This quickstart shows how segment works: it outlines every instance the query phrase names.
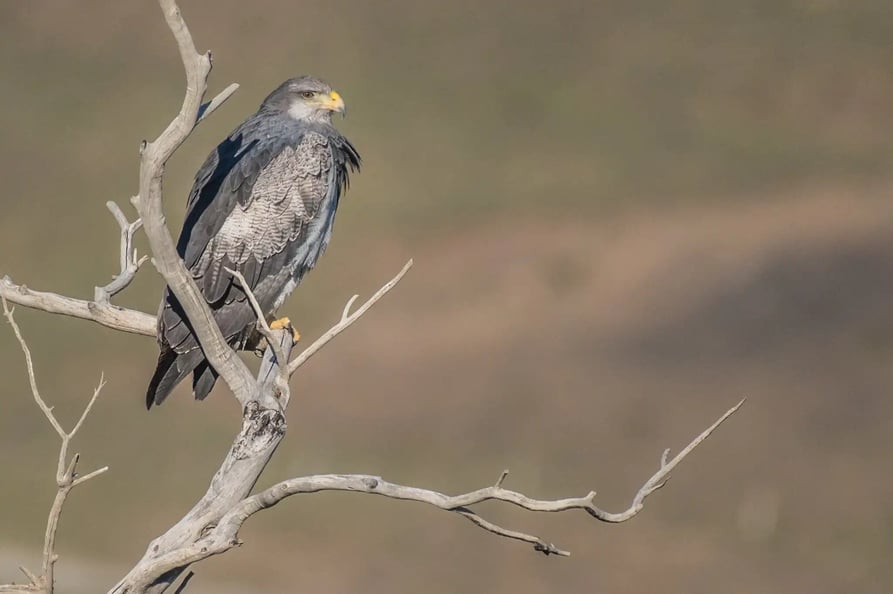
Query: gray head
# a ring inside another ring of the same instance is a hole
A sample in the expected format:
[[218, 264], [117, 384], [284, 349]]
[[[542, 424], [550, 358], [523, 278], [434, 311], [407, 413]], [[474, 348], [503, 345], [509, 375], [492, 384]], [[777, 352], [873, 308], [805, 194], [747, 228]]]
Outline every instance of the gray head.
[[287, 80], [271, 93], [263, 102], [260, 109], [264, 111], [279, 113], [300, 121], [330, 123], [332, 112], [344, 113], [345, 105], [341, 96], [322, 80], [307, 76], [301, 76]]

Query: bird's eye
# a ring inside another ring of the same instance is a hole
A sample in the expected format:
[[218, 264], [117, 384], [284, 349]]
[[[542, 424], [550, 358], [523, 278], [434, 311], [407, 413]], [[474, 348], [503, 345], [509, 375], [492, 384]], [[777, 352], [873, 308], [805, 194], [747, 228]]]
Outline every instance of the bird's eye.
[[302, 93], [301, 91], [301, 96], [306, 99], [310, 99], [314, 97], [315, 93], [312, 91], [303, 91]]

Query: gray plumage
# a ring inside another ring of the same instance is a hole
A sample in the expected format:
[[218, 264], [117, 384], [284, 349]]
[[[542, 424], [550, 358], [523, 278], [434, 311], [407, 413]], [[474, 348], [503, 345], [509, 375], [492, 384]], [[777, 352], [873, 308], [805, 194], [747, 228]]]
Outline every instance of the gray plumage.
[[[359, 168], [360, 158], [355, 148], [331, 124], [332, 111], [343, 111], [343, 101], [326, 83], [310, 77], [301, 77], [285, 81], [265, 99], [258, 111], [237, 127], [208, 157], [197, 174], [188, 200], [186, 217], [177, 249], [208, 303], [225, 338], [236, 349], [246, 348], [256, 341], [256, 316], [239, 284], [226, 269], [238, 270], [245, 278], [263, 310], [271, 316], [321, 256], [329, 242], [338, 202], [347, 185], [349, 172]], [[147, 393], [147, 407], [161, 403], [180, 381], [192, 372], [194, 397], [204, 399], [216, 382], [217, 372], [208, 364], [176, 297], [166, 287], [158, 316], [159, 361]]]

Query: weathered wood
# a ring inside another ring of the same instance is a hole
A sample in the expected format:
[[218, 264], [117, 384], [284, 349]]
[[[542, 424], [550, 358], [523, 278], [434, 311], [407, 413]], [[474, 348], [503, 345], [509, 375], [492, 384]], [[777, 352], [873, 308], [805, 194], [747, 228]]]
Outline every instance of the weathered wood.
[[[165, 591], [191, 563], [188, 553], [191, 546], [201, 539], [206, 530], [216, 525], [224, 515], [248, 496], [279, 444], [286, 431], [286, 421], [275, 395], [275, 380], [279, 373], [273, 350], [267, 347], [257, 377], [258, 393], [264, 396], [260, 400], [250, 401], [244, 410], [242, 426], [221, 465], [213, 477], [206, 493], [180, 521], [150, 543], [144, 556], [110, 592], [117, 594], [144, 592], [155, 594]], [[279, 329], [273, 333], [278, 337], [286, 360], [290, 355], [293, 343], [291, 332]], [[183, 551], [182, 565], [159, 572], [160, 566], [176, 556], [177, 551]]]

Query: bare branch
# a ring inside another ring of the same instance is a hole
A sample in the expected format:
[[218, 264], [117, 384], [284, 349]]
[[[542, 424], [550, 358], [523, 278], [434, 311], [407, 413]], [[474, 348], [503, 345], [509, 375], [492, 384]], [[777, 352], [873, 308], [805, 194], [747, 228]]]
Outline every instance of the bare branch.
[[29, 594], [35, 592], [39, 592], [43, 589], [39, 585], [35, 584], [7, 584], [3, 585], [0, 585], [0, 593], [9, 594]]
[[200, 107], [196, 124], [197, 125], [203, 121], [208, 117], [219, 107], [233, 94], [239, 89], [239, 83], [232, 83], [210, 101], [204, 104]]
[[19, 566], [19, 570], [28, 578], [30, 584], [10, 584], [0, 585], [0, 593], [15, 594], [21, 594], [41, 591], [43, 588], [40, 581], [40, 577], [35, 574], [23, 566]]
[[353, 313], [349, 314], [350, 307], [359, 296], [354, 295], [348, 302], [343, 311], [339, 322], [325, 333], [289, 363], [288, 369], [289, 375], [295, 374], [296, 370], [301, 366], [330, 341], [364, 315], [368, 310], [401, 281], [404, 276], [413, 265], [414, 260], [410, 259], [396, 276], [383, 286], [368, 300]]
[[126, 217], [116, 203], [111, 200], [105, 204], [118, 223], [121, 232], [119, 261], [120, 265], [120, 271], [111, 282], [104, 286], [95, 288], [94, 301], [98, 304], [108, 304], [110, 298], [125, 289], [132, 281], [142, 264], [146, 261], [149, 257], [138, 258], [133, 240], [135, 233], [142, 227], [142, 221], [138, 218], [132, 223], [128, 221]]
[[151, 336], [155, 336], [155, 317], [145, 313], [115, 306], [110, 303], [110, 298], [124, 290], [131, 283], [139, 269], [148, 257], [138, 258], [133, 240], [135, 232], [142, 226], [140, 218], [130, 223], [115, 202], [110, 201], [105, 204], [114, 217], [120, 228], [120, 271], [108, 285], [95, 287], [93, 301], [82, 300], [56, 294], [29, 290], [23, 285], [16, 285], [7, 275], [0, 279], [0, 294], [11, 302], [43, 311], [91, 320], [114, 329]]
[[[256, 396], [254, 378], [245, 364], [227, 343], [213, 317], [207, 304], [176, 250], [174, 241], [165, 223], [162, 205], [162, 181], [166, 162], [186, 139], [196, 126], [211, 67], [210, 54], [199, 54], [175, 0], [159, 0], [165, 19], [177, 43], [186, 75], [186, 90], [180, 112], [155, 141], [143, 143], [140, 165], [139, 193], [134, 202], [140, 215], [153, 254], [156, 267], [183, 308], [207, 359], [230, 388], [243, 407]], [[229, 88], [209, 104], [206, 114], [229, 97], [234, 89]]]
[[[265, 398], [250, 401], [244, 410], [242, 427], [221, 465], [213, 477], [205, 494], [177, 523], [150, 543], [143, 557], [110, 592], [116, 594], [158, 594], [165, 591], [191, 563], [189, 554], [182, 551], [190, 551], [210, 526], [217, 524], [220, 518], [248, 496], [285, 434], [286, 424], [280, 405]], [[276, 361], [272, 349], [266, 349], [257, 378], [260, 395], [265, 396], [273, 392], [271, 376], [278, 374]], [[288, 359], [293, 343], [289, 331], [279, 331], [284, 361]]]
[[74, 479], [72, 483], [72, 487], [77, 486], [102, 474], [109, 470], [109, 466], [104, 466], [89, 473], [85, 475], [79, 476]]
[[474, 505], [492, 500], [510, 503], [529, 511], [542, 512], [559, 512], [581, 508], [600, 521], [615, 523], [627, 521], [642, 510], [644, 499], [666, 480], [671, 470], [743, 404], [743, 399], [698, 436], [669, 463], [662, 466], [641, 488], [628, 509], [619, 513], [606, 512], [594, 505], [595, 491], [582, 497], [553, 500], [537, 500], [518, 492], [505, 489], [501, 485], [508, 473], [504, 471], [495, 485], [460, 495], [450, 496], [436, 491], [391, 483], [377, 476], [332, 474], [295, 478], [281, 482], [241, 501], [222, 516], [213, 528], [206, 531], [200, 539], [188, 546], [158, 558], [158, 563], [169, 564], [171, 568], [195, 562], [226, 551], [239, 544], [238, 533], [244, 522], [255, 513], [273, 506], [292, 495], [325, 491], [346, 491], [379, 495], [394, 499], [420, 502], [461, 515], [485, 530], [500, 536], [532, 543], [536, 552], [566, 556], [570, 553], [533, 535], [504, 528], [482, 518], [469, 508]]
[[26, 365], [32, 396], [40, 409], [58, 435], [64, 440], [66, 438], [66, 434], [53, 413], [51, 407], [48, 406], [41, 396], [39, 392], [36, 380], [31, 352], [22, 334], [20, 329], [13, 316], [13, 310], [9, 308], [5, 296], [0, 296], [4, 314], [12, 328], [17, 339], [24, 354]]
[[77, 422], [71, 431], [68, 435], [69, 439], [75, 436], [82, 426], [87, 416], [88, 416], [100, 393], [106, 384], [104, 373], [101, 373], [101, 375], [99, 383], [95, 389], [92, 396]]
[[671, 460], [667, 462], [670, 450], [666, 449], [662, 454], [659, 469], [642, 487], [637, 493], [631, 506], [625, 511], [614, 514], [609, 513], [592, 506], [585, 510], [601, 521], [612, 523], [620, 523], [628, 520], [637, 514], [644, 506], [645, 499], [651, 494], [665, 485], [673, 469], [699, 445], [710, 436], [713, 432], [745, 403], [746, 399], [742, 400], [731, 408], [692, 441]]
[[155, 316], [136, 310], [124, 308], [109, 304], [101, 304], [94, 301], [82, 300], [53, 293], [32, 290], [23, 285], [16, 284], [7, 275], [0, 279], [0, 295], [12, 303], [37, 310], [93, 321], [110, 328], [121, 331], [148, 336], [156, 336], [156, 321]]
[[277, 364], [278, 375], [277, 386], [284, 400], [282, 407], [288, 406], [289, 394], [287, 359], [278, 339], [266, 320], [265, 314], [243, 274], [233, 269], [225, 268], [238, 282], [252, 307], [257, 318], [257, 329], [265, 339], [272, 350]]
[[78, 421], [70, 432], [61, 434], [62, 442], [60, 447], [57, 471], [57, 484], [58, 490], [49, 514], [46, 528], [43, 555], [43, 571], [42, 580], [50, 594], [54, 589], [54, 567], [58, 556], [55, 552], [55, 540], [59, 521], [65, 503], [69, 494], [74, 487], [106, 471], [108, 467], [102, 468], [78, 479], [76, 471], [80, 456], [76, 453], [66, 467], [67, 453], [71, 440], [80, 429], [105, 384], [103, 376]]
[[22, 566], [19, 566], [20, 571], [29, 579], [31, 583], [36, 583], [38, 578], [34, 573], [30, 571], [26, 568]]
[[342, 322], [348, 318], [350, 310], [354, 303], [359, 298], [359, 294], [354, 294], [348, 301], [343, 309], [340, 321]]
[[[77, 477], [76, 471], [79, 460], [79, 454], [75, 454], [68, 462], [68, 450], [71, 440], [81, 428], [105, 384], [104, 375], [78, 420], [70, 432], [66, 432], [40, 394], [37, 386], [31, 353], [5, 297], [0, 295], [4, 314], [10, 324], [24, 354], [33, 399], [61, 440], [56, 471], [57, 492], [48, 515], [44, 541], [43, 554], [42, 573], [39, 577], [22, 568], [31, 582], [24, 591], [39, 591], [52, 594], [54, 587], [54, 567], [58, 557], [55, 551], [55, 541], [62, 510], [70, 492], [74, 487], [106, 471], [108, 467], [101, 468], [82, 477]], [[18, 586], [0, 586], [0, 592], [14, 592]]]
[[481, 517], [470, 509], [463, 507], [452, 510], [485, 530], [499, 536], [532, 544], [535, 550], [546, 555], [570, 556], [570, 552], [565, 550], [560, 549], [551, 543], [547, 543], [539, 538], [522, 532], [503, 528]]
[[[237, 539], [209, 541], [223, 533], [213, 526], [220, 526], [224, 517], [232, 519], [234, 513], [239, 516], [249, 500], [254, 501], [257, 496], [248, 497], [249, 492], [268, 463], [286, 429], [282, 402], [270, 402], [270, 376], [279, 373], [276, 361], [287, 361], [293, 345], [289, 331], [275, 331], [280, 333], [279, 346], [284, 352], [281, 356], [274, 353], [274, 349], [267, 349], [257, 377], [257, 399], [249, 401], [243, 412], [243, 425], [223, 463], [214, 476], [206, 494], [176, 525], [150, 543], [144, 556], [109, 593], [116, 594], [145, 593], [154, 594], [164, 592], [191, 563], [228, 550], [237, 543]], [[296, 360], [300, 364], [335, 336], [358, 319], [402, 279], [413, 263], [411, 259], [394, 278], [386, 284], [353, 314], [346, 307], [339, 324], [318, 340]], [[263, 312], [253, 303], [257, 316], [262, 320]], [[240, 274], [234, 274], [235, 278], [245, 286]], [[238, 522], [239, 526], [251, 514], [247, 514]]]

